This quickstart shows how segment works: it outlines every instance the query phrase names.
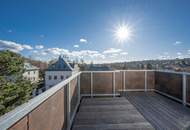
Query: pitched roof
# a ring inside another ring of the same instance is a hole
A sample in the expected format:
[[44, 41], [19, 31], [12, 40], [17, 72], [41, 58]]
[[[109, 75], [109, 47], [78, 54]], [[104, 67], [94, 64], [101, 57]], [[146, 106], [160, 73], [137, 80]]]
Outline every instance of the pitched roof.
[[70, 64], [66, 61], [65, 61], [63, 57], [60, 56], [56, 62], [52, 64], [48, 67], [47, 71], [72, 71], [73, 69]]
[[24, 63], [24, 66], [25, 70], [38, 70], [39, 68], [29, 63]]

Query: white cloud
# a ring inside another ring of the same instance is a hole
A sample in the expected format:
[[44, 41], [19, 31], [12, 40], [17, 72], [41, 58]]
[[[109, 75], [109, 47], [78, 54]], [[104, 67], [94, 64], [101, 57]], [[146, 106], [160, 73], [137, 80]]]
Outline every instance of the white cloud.
[[190, 54], [190, 50], [188, 50], [188, 54]]
[[36, 45], [35, 48], [38, 49], [43, 49], [45, 47], [42, 45]]
[[45, 55], [44, 56], [48, 54], [45, 52], [41, 52], [41, 55]]
[[75, 44], [77, 45], [72, 46], [75, 48], [79, 48], [79, 45]]
[[78, 41], [80, 41], [80, 43], [87, 43], [88, 42], [87, 39], [82, 38]]
[[90, 56], [95, 54], [99, 54], [99, 52], [98, 51], [86, 50], [83, 50], [79, 51], [73, 51], [68, 54], [69, 56], [74, 57], [90, 57]]
[[128, 55], [128, 52], [122, 52], [119, 54], [124, 55]]
[[65, 49], [59, 48], [49, 48], [43, 52], [55, 55], [60, 55], [65, 54], [65, 55], [69, 53], [69, 51]]
[[36, 50], [31, 51], [34, 53], [38, 53], [38, 51]]
[[25, 50], [23, 49], [32, 50], [33, 49], [30, 45], [17, 43], [12, 41], [0, 40], [0, 49], [3, 50], [9, 50], [15, 52], [19, 52]]
[[113, 62], [126, 61], [126, 57], [125, 55], [129, 54], [126, 52], [124, 52], [120, 49], [111, 48], [106, 50], [102, 52], [101, 52], [94, 50], [83, 50], [73, 51], [62, 48], [60, 48], [54, 47], [56, 48], [51, 48], [35, 50], [32, 51], [32, 56], [36, 59], [47, 61], [57, 58], [60, 55], [66, 55], [68, 56], [70, 60], [82, 59], [87, 63], [89, 63], [93, 61], [95, 63], [109, 63]]
[[25, 49], [32, 50], [33, 48], [29, 45], [27, 45], [25, 44], [21, 46]]
[[108, 49], [102, 52], [105, 54], [118, 53], [122, 51], [121, 49], [111, 48]]
[[171, 56], [167, 55], [162, 55], [158, 56], [158, 59], [164, 60], [167, 59], [171, 59]]
[[177, 55], [182, 55], [182, 53], [181, 52], [177, 52]]
[[183, 43], [184, 42], [179, 41], [175, 41], [177, 42], [173, 43], [173, 45], [179, 45]]
[[96, 58], [105, 59], [106, 58], [105, 55], [99, 53], [97, 54], [92, 54], [91, 56], [92, 58]]

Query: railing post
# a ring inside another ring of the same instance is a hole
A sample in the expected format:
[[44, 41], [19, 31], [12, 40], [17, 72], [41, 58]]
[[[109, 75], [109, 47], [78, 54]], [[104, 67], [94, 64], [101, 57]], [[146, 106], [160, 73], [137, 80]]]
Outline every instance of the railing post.
[[91, 97], [93, 97], [93, 72], [91, 72]]
[[67, 98], [66, 96], [67, 100], [67, 116], [66, 114], [67, 118], [67, 130], [70, 130], [71, 125], [70, 118], [71, 120], [70, 115], [70, 81], [69, 83], [66, 88], [67, 88], [67, 96], [66, 94]]
[[78, 104], [80, 101], [80, 74], [77, 79], [78, 79]]
[[147, 92], [147, 70], [145, 70], [145, 90], [143, 91]]
[[126, 90], [125, 85], [125, 71], [122, 72], [124, 72], [123, 79], [123, 86], [124, 92]]
[[182, 78], [183, 76], [183, 105], [186, 105], [186, 84], [187, 86], [186, 82], [187, 82], [186, 78], [186, 74], [184, 72]]
[[113, 95], [115, 98], [115, 92], [116, 94], [115, 89], [115, 72], [113, 72]]

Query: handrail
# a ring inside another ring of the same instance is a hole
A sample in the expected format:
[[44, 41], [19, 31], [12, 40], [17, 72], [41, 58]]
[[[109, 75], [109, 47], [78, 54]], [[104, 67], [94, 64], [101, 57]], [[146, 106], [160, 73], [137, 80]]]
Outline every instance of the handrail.
[[171, 73], [174, 74], [179, 74], [184, 75], [182, 74], [189, 75], [190, 75], [190, 73], [188, 72], [179, 72], [166, 70], [153, 70], [156, 72]]
[[120, 70], [112, 70], [108, 71], [80, 71], [83, 73], [107, 73], [120, 72]]
[[54, 95], [57, 91], [61, 89], [68, 84], [68, 83], [82, 73], [80, 72], [77, 73], [65, 80], [59, 83], [53, 87], [49, 89], [43, 93], [37, 96], [25, 103], [20, 106], [19, 106], [13, 110], [0, 117], [0, 130], [5, 130], [9, 128], [18, 121], [28, 114], [33, 110], [36, 108], [50, 97]]
[[[30, 100], [26, 103], [25, 103], [20, 106], [19, 106], [13, 110], [0, 117], [0, 130], [5, 130], [9, 128], [17, 122], [28, 114], [36, 108], [45, 101], [52, 96], [58, 91], [63, 88], [75, 78], [78, 76], [80, 76], [81, 73], [109, 73], [133, 71], [142, 72], [159, 72], [175, 74], [179, 74], [183, 76], [186, 75], [190, 75], [190, 73], [184, 72], [180, 72], [161, 70], [116, 70], [112, 71], [82, 71], [75, 74], [67, 79], [63, 81], [39, 95]], [[184, 84], [186, 80], [184, 80], [183, 87], [184, 88], [186, 87], [186, 84]], [[185, 89], [182, 90], [184, 90], [183, 95], [184, 95], [185, 91], [186, 93]], [[146, 82], [145, 84], [145, 89], [146, 87]], [[187, 100], [184, 98], [183, 98], [183, 100]], [[187, 104], [189, 104], [185, 102], [185, 101], [183, 102]], [[145, 80], [147, 80], [146, 78]]]

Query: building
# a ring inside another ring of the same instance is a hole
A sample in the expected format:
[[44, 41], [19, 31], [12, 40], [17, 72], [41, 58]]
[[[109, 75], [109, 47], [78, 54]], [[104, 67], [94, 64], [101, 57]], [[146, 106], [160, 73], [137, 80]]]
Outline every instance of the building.
[[25, 71], [23, 74], [24, 79], [29, 80], [33, 83], [40, 81], [39, 80], [39, 68], [35, 66], [31, 65], [33, 64], [28, 63], [24, 63], [24, 67]]
[[72, 63], [68, 63], [66, 59], [64, 57], [60, 56], [57, 61], [50, 65], [46, 71], [45, 72], [45, 83], [46, 89], [48, 89], [53, 86], [62, 81], [66, 79], [72, 75], [79, 71], [79, 68], [77, 64]]

